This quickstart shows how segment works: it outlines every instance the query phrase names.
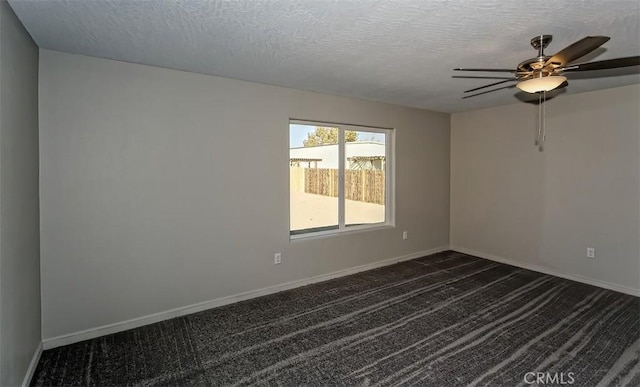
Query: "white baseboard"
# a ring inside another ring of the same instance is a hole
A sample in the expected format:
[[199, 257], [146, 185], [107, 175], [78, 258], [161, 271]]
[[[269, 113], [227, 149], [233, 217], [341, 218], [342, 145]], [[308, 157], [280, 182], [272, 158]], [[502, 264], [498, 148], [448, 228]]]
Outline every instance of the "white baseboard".
[[640, 289], [638, 289], [622, 285], [607, 282], [573, 274], [568, 274], [542, 266], [517, 261], [501, 257], [456, 246], [450, 246], [451, 250], [470, 255], [518, 267], [575, 281], [603, 288], [627, 294], [638, 297], [640, 297]]
[[199, 303], [124, 321], [42, 340], [44, 349], [49, 349], [82, 341], [131, 329], [185, 315], [254, 298], [279, 292], [303, 286], [366, 271], [404, 261], [422, 257], [444, 251], [449, 250], [449, 246], [441, 247], [397, 257], [321, 275], [285, 283]]
[[30, 384], [34, 374], [43, 350], [43, 344], [44, 343], [40, 342], [37, 347], [27, 370], [21, 387], [28, 387]]

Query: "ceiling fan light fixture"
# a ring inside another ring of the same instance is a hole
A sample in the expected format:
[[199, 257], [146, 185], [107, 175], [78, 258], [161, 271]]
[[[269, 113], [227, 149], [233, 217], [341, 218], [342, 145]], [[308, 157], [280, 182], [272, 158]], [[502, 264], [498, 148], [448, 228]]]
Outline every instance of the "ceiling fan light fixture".
[[566, 77], [558, 75], [546, 76], [535, 78], [520, 82], [516, 85], [519, 89], [525, 92], [530, 93], [546, 92], [554, 89], [564, 83], [567, 79]]

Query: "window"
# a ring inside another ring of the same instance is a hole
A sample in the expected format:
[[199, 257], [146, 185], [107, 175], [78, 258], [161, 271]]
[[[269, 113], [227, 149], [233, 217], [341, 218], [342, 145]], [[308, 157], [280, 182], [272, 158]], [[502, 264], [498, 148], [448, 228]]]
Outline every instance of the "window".
[[290, 179], [290, 234], [292, 239], [305, 236], [329, 234], [392, 225], [393, 212], [392, 189], [392, 130], [351, 125], [291, 120], [289, 125], [290, 137], [289, 153]]

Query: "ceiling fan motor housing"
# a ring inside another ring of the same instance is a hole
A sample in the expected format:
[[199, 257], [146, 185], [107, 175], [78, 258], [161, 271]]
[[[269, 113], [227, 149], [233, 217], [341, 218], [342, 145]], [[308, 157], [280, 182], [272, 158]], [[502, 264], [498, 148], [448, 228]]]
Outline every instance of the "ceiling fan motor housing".
[[[552, 40], [552, 35], [538, 35], [540, 36], [533, 37], [530, 42], [531, 46], [538, 51], [538, 56], [524, 61], [518, 64], [516, 71], [518, 71], [516, 75], [518, 79], [524, 79], [532, 77], [541, 77], [549, 75], [553, 73], [553, 69], [545, 69], [547, 61], [552, 57], [544, 55], [544, 49], [549, 45]], [[521, 74], [523, 73], [529, 73], [527, 74]]]
[[540, 57], [532, 58], [524, 61], [518, 64], [517, 68], [517, 76], [526, 74], [518, 74], [519, 73], [533, 73], [531, 72], [540, 73], [551, 73], [552, 71], [545, 68], [545, 64], [550, 57], [548, 56], [542, 56]]

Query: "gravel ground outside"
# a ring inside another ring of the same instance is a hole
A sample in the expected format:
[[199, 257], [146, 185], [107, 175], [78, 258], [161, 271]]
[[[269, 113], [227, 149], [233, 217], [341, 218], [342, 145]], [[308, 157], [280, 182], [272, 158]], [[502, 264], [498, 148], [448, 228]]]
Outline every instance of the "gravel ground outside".
[[[331, 197], [294, 191], [290, 191], [291, 229], [296, 230], [328, 226], [337, 225], [338, 221], [338, 199], [335, 197]], [[385, 207], [381, 205], [350, 200], [346, 200], [345, 205], [346, 224], [377, 223], [384, 222], [385, 214]]]

